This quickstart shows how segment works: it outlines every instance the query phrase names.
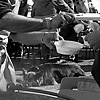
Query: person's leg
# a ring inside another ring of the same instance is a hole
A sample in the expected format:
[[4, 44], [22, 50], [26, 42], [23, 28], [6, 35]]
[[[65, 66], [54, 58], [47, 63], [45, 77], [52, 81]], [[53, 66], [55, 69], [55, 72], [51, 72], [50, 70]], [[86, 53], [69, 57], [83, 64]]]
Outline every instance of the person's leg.
[[49, 60], [50, 53], [50, 49], [45, 45], [42, 45], [42, 51], [44, 60]]

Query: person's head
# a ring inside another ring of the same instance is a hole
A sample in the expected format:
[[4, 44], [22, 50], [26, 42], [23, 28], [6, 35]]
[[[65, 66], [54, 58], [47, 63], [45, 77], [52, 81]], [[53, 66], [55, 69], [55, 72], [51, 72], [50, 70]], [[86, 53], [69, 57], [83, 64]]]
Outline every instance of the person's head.
[[100, 25], [96, 22], [90, 22], [89, 24], [89, 28], [93, 30], [94, 31], [99, 31], [100, 29]]

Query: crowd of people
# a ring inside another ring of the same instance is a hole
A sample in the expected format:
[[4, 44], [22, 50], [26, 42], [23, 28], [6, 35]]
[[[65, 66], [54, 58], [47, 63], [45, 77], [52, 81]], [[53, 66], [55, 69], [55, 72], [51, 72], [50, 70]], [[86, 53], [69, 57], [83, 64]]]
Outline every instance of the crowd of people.
[[[61, 39], [69, 40], [78, 41], [77, 33], [78, 35], [79, 31], [78, 33], [74, 28], [77, 24], [85, 26], [85, 24], [84, 23], [80, 21], [76, 21], [74, 15], [76, 13], [86, 13], [91, 11], [87, 5], [87, 1], [81, 0], [33, 0], [34, 3], [33, 4], [30, 17], [27, 17], [29, 6], [27, 3], [27, 0], [0, 0], [0, 47], [0, 68], [1, 66], [0, 75], [0, 90], [6, 91], [7, 89], [7, 85], [16, 85], [16, 79], [15, 70], [13, 65], [8, 54], [6, 49], [7, 43], [8, 41], [8, 45], [9, 51], [8, 49], [9, 55], [11, 49], [9, 45], [8, 38], [12, 39], [14, 41], [19, 43], [19, 45], [23, 44], [28, 45], [32, 45], [43, 44], [45, 55], [47, 51], [47, 55], [49, 54], [49, 50], [55, 48], [53, 42], [54, 41], [63, 40]], [[99, 52], [100, 46], [100, 31], [94, 31], [86, 35], [85, 39], [90, 45], [94, 49], [98, 50], [98, 53], [95, 60], [94, 65], [92, 72], [93, 75], [99, 85], [100, 85], [100, 81], [99, 76], [100, 76], [99, 69], [99, 60], [100, 50]]]

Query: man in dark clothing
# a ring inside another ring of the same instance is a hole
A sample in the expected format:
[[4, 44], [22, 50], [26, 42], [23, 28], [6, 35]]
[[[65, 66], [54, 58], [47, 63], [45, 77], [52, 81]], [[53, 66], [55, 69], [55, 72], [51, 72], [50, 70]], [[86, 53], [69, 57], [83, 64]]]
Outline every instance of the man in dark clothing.
[[72, 10], [72, 6], [71, 9], [68, 4], [63, 0], [33, 0], [34, 4], [33, 4], [31, 13], [31, 17], [38, 16], [49, 16], [54, 15], [58, 13], [59, 13], [59, 11], [67, 12], [70, 13], [74, 13], [73, 8]]
[[[74, 13], [73, 4], [72, 0], [66, 0], [66, 2], [63, 0], [33, 0], [34, 3], [32, 7], [31, 16], [32, 17], [39, 16], [37, 17], [42, 16], [42, 17], [49, 16], [53, 16], [59, 13], [59, 12], [63, 12], [72, 13], [73, 14]], [[47, 46], [43, 45], [42, 46], [42, 51], [44, 52], [42, 52], [44, 59], [48, 61], [50, 54], [50, 50]], [[63, 28], [62, 27], [61, 33], [60, 31], [61, 34], [59, 35], [66, 34], [66, 32], [62, 29], [66, 28], [67, 28], [67, 30], [69, 30], [70, 25], [68, 28], [67, 27], [67, 26]], [[56, 31], [55, 32], [58, 30], [51, 30], [52, 32]], [[71, 33], [75, 35], [77, 34]], [[71, 23], [70, 20], [69, 23]], [[46, 31], [48, 30], [43, 30]], [[66, 35], [68, 36], [70, 35]], [[66, 37], [68, 38], [70, 37]]]

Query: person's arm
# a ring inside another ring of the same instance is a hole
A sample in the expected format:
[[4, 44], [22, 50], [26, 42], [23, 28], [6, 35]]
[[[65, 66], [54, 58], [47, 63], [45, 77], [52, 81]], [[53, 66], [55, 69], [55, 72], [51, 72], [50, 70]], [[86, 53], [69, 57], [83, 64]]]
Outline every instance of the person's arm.
[[44, 32], [40, 31], [36, 31], [32, 32], [29, 32], [21, 34], [21, 33], [14, 34], [10, 34], [10, 36], [9, 36], [13, 41], [18, 42], [22, 44], [29, 45], [36, 45], [42, 43], [42, 39], [44, 34]]
[[74, 4], [73, 0], [64, 0], [73, 11], [74, 11]]
[[10, 34], [9, 38], [10, 37], [12, 39], [14, 40], [12, 41], [16, 41], [22, 44], [29, 45], [35, 45], [43, 43], [44, 44], [50, 48], [51, 49], [55, 48], [54, 47], [53, 43], [54, 45], [54, 41], [63, 40], [63, 37], [59, 36], [60, 35], [56, 32], [49, 32], [37, 31], [35, 32], [31, 32], [20, 34], [21, 33], [17, 34]]
[[8, 6], [10, 6], [9, 3], [3, 2], [4, 1], [0, 2], [0, 30], [6, 30], [12, 32], [19, 32], [17, 33], [21, 32], [19, 33], [26, 32], [31, 32], [37, 30], [45, 29], [49, 26], [47, 26], [48, 23], [44, 20], [42, 18], [38, 19], [37, 18], [35, 19], [28, 18], [17, 14], [20, 6], [21, 0], [18, 0], [13, 10]]
[[65, 12], [74, 13], [74, 10], [70, 8], [68, 4], [63, 0], [52, 0], [56, 8], [60, 10], [61, 11]]
[[45, 21], [42, 19], [33, 18], [29, 18], [19, 15], [15, 14], [11, 12], [8, 12], [7, 14], [3, 16], [0, 20], [0, 30], [6, 30], [12, 32], [18, 32], [16, 33], [23, 32], [30, 32], [39, 30], [44, 29], [48, 28], [47, 27], [47, 25], [46, 21]]

